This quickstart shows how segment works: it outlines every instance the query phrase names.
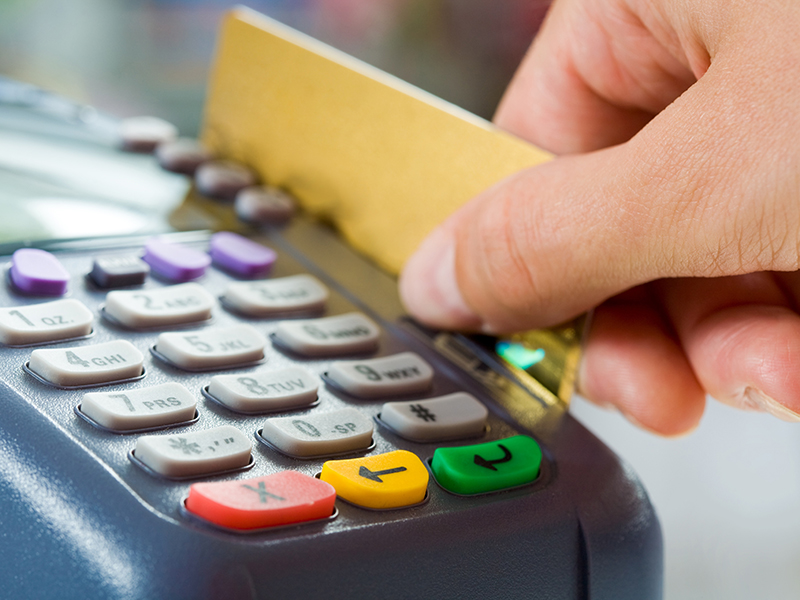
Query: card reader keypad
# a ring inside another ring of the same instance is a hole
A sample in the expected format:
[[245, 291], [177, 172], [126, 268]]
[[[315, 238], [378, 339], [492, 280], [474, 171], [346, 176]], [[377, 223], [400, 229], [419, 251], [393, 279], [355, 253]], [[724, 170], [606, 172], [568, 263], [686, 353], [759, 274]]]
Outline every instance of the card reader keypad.
[[[223, 239], [186, 246], [164, 239], [153, 240], [137, 253], [127, 250], [92, 257], [82, 276], [73, 273], [68, 284], [73, 291], [83, 283], [88, 300], [35, 298], [0, 310], [0, 342], [9, 347], [48, 345], [27, 350], [26, 375], [64, 395], [80, 389], [74, 407], [75, 427], [88, 427], [91, 440], [126, 441], [127, 470], [170, 486], [186, 480], [198, 481], [180, 506], [187, 516], [235, 532], [333, 518], [331, 492], [358, 509], [393, 510], [423, 504], [429, 493], [429, 470], [425, 464], [439, 447], [486, 441], [491, 414], [478, 398], [459, 389], [426, 357], [397, 340], [380, 323], [332, 292], [321, 279], [301, 270], [283, 269], [280, 253], [227, 233]], [[436, 459], [444, 490], [463, 494], [463, 471], [482, 471], [480, 464], [451, 473], [455, 459], [445, 452]], [[491, 476], [482, 489], [502, 489], [504, 479]], [[239, 473], [253, 467], [259, 474], [244, 480]], [[53, 257], [41, 260], [55, 271]], [[489, 467], [503, 462], [488, 456]], [[303, 497], [314, 505], [303, 508]], [[224, 479], [203, 484], [209, 477]], [[101, 340], [91, 339], [97, 329]]]

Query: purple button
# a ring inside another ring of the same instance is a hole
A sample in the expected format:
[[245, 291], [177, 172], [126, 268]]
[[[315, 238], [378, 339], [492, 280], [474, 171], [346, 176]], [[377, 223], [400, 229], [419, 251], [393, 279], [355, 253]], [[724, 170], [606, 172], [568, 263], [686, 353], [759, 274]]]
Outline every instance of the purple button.
[[273, 250], [237, 234], [229, 232], [219, 232], [212, 236], [210, 244], [210, 255], [215, 264], [222, 268], [242, 277], [255, 277], [265, 275], [269, 270], [275, 261], [277, 256]]
[[211, 260], [207, 254], [184, 245], [168, 242], [158, 238], [154, 238], [147, 241], [143, 260], [148, 263], [154, 272], [164, 278], [177, 282], [187, 281], [197, 279], [203, 275]]
[[10, 271], [10, 276], [13, 283], [20, 291], [30, 294], [60, 296], [66, 292], [69, 281], [69, 273], [56, 257], [50, 253], [39, 249], [20, 249], [13, 253]]

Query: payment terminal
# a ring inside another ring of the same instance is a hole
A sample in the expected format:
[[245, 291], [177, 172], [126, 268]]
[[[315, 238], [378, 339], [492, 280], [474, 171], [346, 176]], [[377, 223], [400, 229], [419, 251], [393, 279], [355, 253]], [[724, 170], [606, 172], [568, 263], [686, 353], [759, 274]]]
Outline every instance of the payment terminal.
[[[347, 112], [333, 109], [349, 92], [336, 86], [355, 72], [363, 103], [353, 109], [366, 123], [386, 118], [369, 100], [369, 81], [378, 81], [400, 120], [420, 109], [435, 144], [444, 136], [490, 146], [516, 168], [534, 154], [515, 140], [500, 141], [487, 125], [245, 9], [232, 12], [223, 29], [202, 139], [215, 155], [250, 165], [262, 180], [297, 197], [302, 209], [281, 224], [255, 224], [238, 218], [230, 201], [201, 194], [188, 176], [163, 170], [151, 154], [120, 150], [119, 120], [21, 83], [0, 79], [0, 190], [3, 281], [0, 287], [0, 498], [2, 509], [0, 577], [3, 598], [509, 598], [644, 600], [662, 595], [662, 539], [657, 517], [636, 475], [567, 412], [581, 340], [582, 322], [501, 340], [428, 330], [404, 315], [392, 273], [435, 214], [403, 220], [397, 198], [368, 196], [408, 174], [380, 172], [379, 149], [359, 160], [357, 137], [389, 152], [420, 139], [395, 135], [392, 143], [352, 129]], [[333, 127], [312, 140], [302, 124], [320, 117], [292, 95], [329, 106], [325, 121]], [[428, 175], [455, 185], [485, 185], [479, 173], [461, 177], [436, 164]], [[398, 241], [371, 215], [388, 198]], [[281, 60], [298, 87], [269, 80]], [[241, 90], [230, 83], [232, 63], [248, 74]], [[329, 90], [322, 95], [302, 79], [309, 72]], [[278, 132], [262, 131], [262, 118], [281, 122]], [[273, 114], [255, 116], [267, 104]]]

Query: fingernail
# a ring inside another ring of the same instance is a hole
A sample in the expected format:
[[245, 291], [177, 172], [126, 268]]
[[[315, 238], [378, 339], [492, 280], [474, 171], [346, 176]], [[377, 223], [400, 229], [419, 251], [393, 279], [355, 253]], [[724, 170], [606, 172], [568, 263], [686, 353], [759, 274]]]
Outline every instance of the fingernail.
[[744, 392], [744, 398], [746, 403], [757, 409], [770, 414], [782, 420], [789, 422], [800, 422], [800, 414], [798, 414], [756, 388], [751, 387], [747, 387]]
[[480, 327], [481, 321], [465, 302], [457, 283], [455, 269], [455, 244], [451, 234], [439, 228], [428, 237], [405, 265], [400, 281], [400, 291], [402, 299], [410, 313], [419, 320], [430, 325], [449, 328], [466, 328], [475, 329]]

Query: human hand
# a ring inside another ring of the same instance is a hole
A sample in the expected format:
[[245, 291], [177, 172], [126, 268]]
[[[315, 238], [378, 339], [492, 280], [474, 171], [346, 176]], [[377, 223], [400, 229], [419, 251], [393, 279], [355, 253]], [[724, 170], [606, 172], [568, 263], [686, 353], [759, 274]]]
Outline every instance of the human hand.
[[401, 294], [410, 313], [424, 323], [438, 327], [502, 333], [552, 325], [597, 306], [579, 376], [578, 391], [599, 404], [615, 406], [631, 420], [652, 431], [673, 436], [694, 428], [702, 415], [706, 393], [735, 406], [765, 410], [787, 420], [800, 420], [800, 146], [795, 136], [800, 135], [800, 4], [794, 0], [556, 0], [544, 25], [501, 102], [495, 120], [499, 126], [561, 156], [547, 164], [515, 174], [473, 199], [432, 233], [406, 265], [400, 281]]

